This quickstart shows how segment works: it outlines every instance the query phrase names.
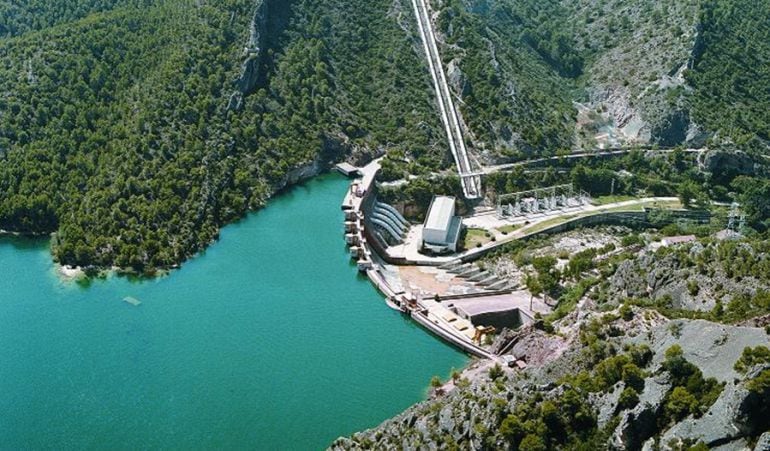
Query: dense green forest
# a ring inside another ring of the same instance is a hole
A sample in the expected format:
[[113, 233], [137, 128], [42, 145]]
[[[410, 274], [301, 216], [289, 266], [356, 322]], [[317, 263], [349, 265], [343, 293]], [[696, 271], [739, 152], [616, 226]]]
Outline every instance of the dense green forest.
[[[55, 2], [0, 0], [0, 230], [42, 234], [57, 232], [53, 247], [55, 258], [66, 264], [131, 267], [145, 272], [179, 263], [217, 237], [219, 227], [262, 205], [271, 194], [295, 180], [297, 168], [312, 168], [344, 157], [364, 161], [387, 151], [382, 178], [393, 179], [452, 167], [415, 24], [410, 0], [305, 0], [283, 1], [223, 0], [68, 0]], [[615, 0], [592, 12], [585, 1], [434, 1], [448, 79], [461, 96], [459, 104], [476, 150], [515, 159], [564, 151], [574, 146], [576, 111], [573, 101], [582, 99], [601, 57], [623, 40], [633, 40], [635, 25], [666, 27], [666, 11], [679, 11], [645, 0], [614, 13]], [[739, 147], [765, 153], [768, 139], [768, 42], [767, 1], [705, 0], [699, 4], [700, 34], [686, 78], [691, 87], [667, 90], [713, 135], [709, 146], [722, 146], [727, 138]], [[635, 153], [627, 158], [565, 173], [545, 168], [534, 177], [518, 172], [493, 176], [484, 184], [496, 192], [573, 179], [582, 187], [599, 195], [615, 172], [632, 166], [637, 175], [617, 182], [616, 192], [670, 194], [730, 200], [729, 191], [746, 201], [752, 224], [759, 230], [768, 229], [766, 196], [770, 188], [763, 178], [713, 179], [695, 170], [691, 159], [648, 160]], [[263, 27], [254, 83], [244, 90], [240, 83], [253, 19]], [[419, 182], [407, 186], [413, 197], [426, 197], [432, 184]], [[442, 189], [450, 192], [459, 185], [450, 179]], [[264, 26], [254, 14], [264, 14]]]
[[500, 148], [511, 157], [554, 153], [558, 150], [571, 148], [575, 114], [570, 97], [570, 85], [563, 83], [548, 62], [544, 62], [536, 48], [517, 44], [520, 40], [522, 17], [531, 12], [528, 7], [536, 7], [535, 2], [523, 2], [520, 6], [524, 11], [516, 11], [496, 6], [486, 13], [486, 1], [481, 11], [468, 11], [462, 1], [454, 0], [445, 3], [438, 20], [439, 30], [448, 37], [442, 56], [447, 63], [457, 58], [463, 74], [462, 101], [459, 106], [469, 127], [477, 139], [477, 144]]
[[693, 102], [695, 116], [704, 126], [734, 140], [752, 150], [765, 152], [770, 136], [770, 22], [768, 16], [770, 9], [770, 0], [706, 0], [701, 11], [702, 37], [692, 70], [688, 74], [688, 81], [694, 88]]
[[[240, 111], [226, 108], [240, 73], [243, 48], [256, 3], [249, 1], [190, 2], [182, 0], [151, 2], [149, 7], [126, 6], [89, 15], [86, 11], [109, 8], [107, 2], [59, 2], [58, 8], [30, 4], [16, 6], [24, 11], [19, 20], [45, 10], [39, 21], [27, 25], [31, 31], [0, 41], [0, 221], [0, 229], [30, 233], [58, 232], [53, 247], [55, 257], [66, 264], [131, 267], [144, 273], [181, 262], [217, 236], [220, 226], [263, 204], [269, 195], [286, 184], [290, 170], [316, 161], [340, 158], [351, 151], [371, 152], [393, 148], [434, 169], [446, 161], [440, 125], [434, 115], [429, 80], [415, 49], [408, 18], [411, 10], [395, 11], [390, 1], [271, 2], [267, 9], [271, 35], [257, 89], [247, 96]], [[84, 15], [81, 19], [46, 29], [57, 18]]]
[[117, 7], [126, 6], [142, 7], [151, 5], [153, 0], [71, 0], [63, 1], [41, 0], [1, 0], [0, 5], [0, 37], [16, 36], [29, 31], [39, 30], [59, 24], [73, 21], [85, 17], [91, 13], [111, 10]]

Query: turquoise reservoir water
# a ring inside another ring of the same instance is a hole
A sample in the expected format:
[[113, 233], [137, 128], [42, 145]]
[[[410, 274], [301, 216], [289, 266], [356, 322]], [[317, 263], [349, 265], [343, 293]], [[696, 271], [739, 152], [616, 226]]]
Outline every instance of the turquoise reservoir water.
[[[338, 436], [375, 425], [423, 398], [431, 375], [447, 376], [452, 367], [461, 368], [468, 359], [385, 306], [381, 297], [350, 263], [342, 237], [342, 217], [339, 206], [348, 181], [331, 174], [312, 181], [277, 198], [265, 209], [223, 230], [220, 242], [166, 278], [135, 283], [123, 277], [97, 281], [87, 288], [59, 281], [51, 262], [47, 242], [0, 238], [0, 449], [54, 448], [169, 449], [235, 448], [266, 449], [321, 449]], [[138, 308], [121, 300], [130, 295], [143, 302]]]

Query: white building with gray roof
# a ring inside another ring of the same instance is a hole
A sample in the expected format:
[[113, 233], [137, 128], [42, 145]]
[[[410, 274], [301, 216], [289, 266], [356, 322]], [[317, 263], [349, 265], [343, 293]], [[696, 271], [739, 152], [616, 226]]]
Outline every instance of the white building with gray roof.
[[435, 196], [432, 200], [423, 227], [422, 234], [423, 248], [434, 253], [456, 252], [462, 225], [461, 218], [455, 215], [455, 198], [446, 196]]

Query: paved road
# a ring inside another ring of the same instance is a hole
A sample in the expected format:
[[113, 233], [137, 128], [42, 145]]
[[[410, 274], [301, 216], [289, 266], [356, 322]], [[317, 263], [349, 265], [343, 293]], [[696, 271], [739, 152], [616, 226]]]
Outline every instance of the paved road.
[[[509, 163], [484, 167], [473, 175], [486, 175], [498, 172], [503, 172], [518, 167], [553, 161], [571, 160], [621, 155], [629, 153], [637, 149], [620, 149], [601, 151], [578, 152], [565, 155], [530, 159]], [[406, 184], [410, 180], [420, 178], [412, 175], [407, 179], [401, 179], [388, 182], [384, 182], [380, 185], [387, 187], [397, 187]], [[672, 153], [675, 149], [642, 149], [642, 151], [652, 151], [662, 153]], [[684, 149], [684, 153], [703, 153], [709, 149]], [[431, 176], [438, 176], [443, 175], [440, 173], [432, 173]]]
[[[463, 224], [467, 227], [481, 228], [491, 231], [494, 235], [497, 241], [490, 242], [479, 248], [473, 248], [457, 254], [441, 256], [429, 256], [419, 253], [422, 226], [418, 225], [411, 228], [406, 242], [400, 245], [388, 247], [387, 252], [393, 258], [404, 258], [413, 264], [429, 266], [437, 266], [463, 258], [467, 261], [477, 258], [491, 249], [499, 247], [530, 234], [537, 225], [546, 221], [551, 221], [561, 218], [566, 222], [581, 216], [596, 214], [622, 207], [630, 208], [656, 202], [662, 203], [678, 201], [678, 197], [647, 197], [600, 205], [589, 205], [535, 215], [506, 219], [499, 219], [492, 211], [463, 218]], [[495, 229], [511, 224], [523, 226], [510, 233], [504, 235]], [[553, 227], [561, 222], [554, 222]], [[530, 223], [523, 227], [525, 222]]]
[[[626, 149], [610, 150], [594, 152], [583, 152], [573, 153], [561, 156], [557, 156], [538, 158], [498, 165], [484, 167], [481, 172], [487, 174], [508, 170], [515, 167], [546, 162], [578, 159], [628, 154], [637, 149]], [[660, 153], [672, 153], [676, 149], [642, 149], [642, 151], [652, 151]], [[708, 149], [684, 149], [684, 153], [703, 153]]]

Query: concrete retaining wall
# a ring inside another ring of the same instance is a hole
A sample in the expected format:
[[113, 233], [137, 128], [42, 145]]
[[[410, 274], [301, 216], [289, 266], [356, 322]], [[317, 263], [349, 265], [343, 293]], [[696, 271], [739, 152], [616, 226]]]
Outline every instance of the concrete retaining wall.
[[483, 358], [494, 359], [494, 355], [480, 347], [460, 339], [445, 331], [440, 327], [433, 323], [426, 317], [420, 313], [416, 312], [412, 312], [411, 317], [413, 319], [425, 328], [439, 337], [451, 343], [472, 355]]

